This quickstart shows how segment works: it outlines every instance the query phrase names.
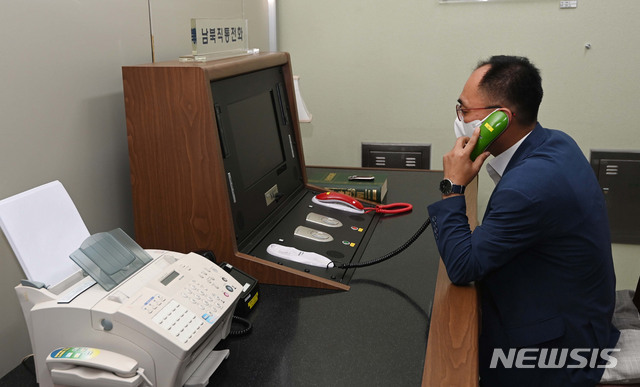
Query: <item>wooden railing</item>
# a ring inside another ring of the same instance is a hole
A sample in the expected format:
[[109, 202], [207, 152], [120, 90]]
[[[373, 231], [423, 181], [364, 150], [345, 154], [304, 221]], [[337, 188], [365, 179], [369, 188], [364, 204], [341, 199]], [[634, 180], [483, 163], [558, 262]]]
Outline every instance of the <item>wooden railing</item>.
[[[444, 386], [448, 387], [461, 386], [478, 386], [479, 381], [478, 358], [479, 313], [477, 289], [473, 284], [465, 286], [457, 286], [451, 283], [446, 272], [446, 269], [441, 259], [439, 267], [432, 311], [422, 385], [428, 387]], [[466, 192], [467, 214], [472, 230], [477, 224], [477, 178], [469, 186]]]

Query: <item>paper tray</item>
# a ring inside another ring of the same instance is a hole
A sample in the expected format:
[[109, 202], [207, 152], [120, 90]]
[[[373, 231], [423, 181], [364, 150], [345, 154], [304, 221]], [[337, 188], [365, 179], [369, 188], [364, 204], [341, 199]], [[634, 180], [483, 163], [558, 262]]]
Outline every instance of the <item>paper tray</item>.
[[152, 257], [125, 233], [120, 228], [107, 232], [95, 234], [87, 238], [78, 249], [71, 254], [70, 258], [79, 265], [82, 269], [99, 283], [105, 290], [109, 291], [152, 260]]

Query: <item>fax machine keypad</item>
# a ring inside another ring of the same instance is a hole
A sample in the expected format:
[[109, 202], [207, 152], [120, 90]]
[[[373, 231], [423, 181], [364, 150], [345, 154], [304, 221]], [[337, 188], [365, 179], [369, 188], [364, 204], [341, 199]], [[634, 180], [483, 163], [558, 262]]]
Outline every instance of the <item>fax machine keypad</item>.
[[[218, 295], [205, 291], [206, 287], [203, 283], [195, 280], [193, 280], [191, 284], [181, 292], [183, 298], [204, 312], [208, 312], [212, 314], [216, 314], [223, 309], [226, 302], [223, 298]], [[217, 290], [220, 286], [214, 285]]]
[[[157, 323], [185, 343], [201, 329], [205, 322], [213, 324], [220, 318], [226, 309], [231, 295], [236, 289], [228, 283], [227, 274], [214, 267], [208, 267], [192, 274], [192, 278], [179, 293], [179, 300], [173, 300], [154, 316], [153, 321]], [[191, 273], [192, 268], [187, 264], [182, 264], [181, 269]]]
[[197, 333], [200, 328], [204, 325], [204, 321], [195, 314], [173, 299], [168, 305], [163, 308], [160, 312], [153, 317], [153, 321], [163, 327], [181, 341], [185, 343]]

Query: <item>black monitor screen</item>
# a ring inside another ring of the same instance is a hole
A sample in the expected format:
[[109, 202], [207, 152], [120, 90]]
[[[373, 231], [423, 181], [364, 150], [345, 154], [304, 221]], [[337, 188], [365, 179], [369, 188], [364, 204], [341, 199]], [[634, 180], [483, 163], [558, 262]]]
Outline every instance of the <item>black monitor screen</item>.
[[250, 244], [255, 232], [259, 232], [259, 227], [272, 215], [277, 216], [277, 209], [296, 199], [298, 193], [304, 189], [304, 183], [296, 136], [296, 124], [291, 117], [291, 110], [289, 104], [293, 91], [287, 84], [282, 67], [276, 66], [217, 80], [211, 82], [211, 90], [220, 142], [220, 148], [224, 165], [238, 245]]
[[272, 93], [268, 91], [228, 105], [229, 120], [234, 132], [236, 154], [239, 155], [238, 164], [244, 187], [250, 186], [262, 177], [285, 161], [280, 138]]

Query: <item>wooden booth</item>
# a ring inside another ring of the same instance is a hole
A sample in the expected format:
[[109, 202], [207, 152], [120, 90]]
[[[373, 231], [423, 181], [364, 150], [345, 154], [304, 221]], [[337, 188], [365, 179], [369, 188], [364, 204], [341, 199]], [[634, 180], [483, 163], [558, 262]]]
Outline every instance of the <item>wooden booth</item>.
[[[312, 199], [321, 189], [308, 185], [294, 92], [294, 85], [289, 54], [280, 52], [245, 55], [205, 62], [167, 62], [122, 67], [136, 240], [143, 248], [166, 249], [182, 252], [212, 250], [219, 262], [225, 261], [249, 273], [265, 283], [347, 290], [353, 269], [313, 267], [277, 258], [267, 252], [268, 245], [275, 243], [321, 254], [341, 263], [358, 262], [377, 221], [375, 214], [351, 214], [313, 204]], [[324, 244], [292, 236], [299, 226], [315, 229], [306, 218], [311, 211], [351, 226], [332, 230], [333, 240]]]

